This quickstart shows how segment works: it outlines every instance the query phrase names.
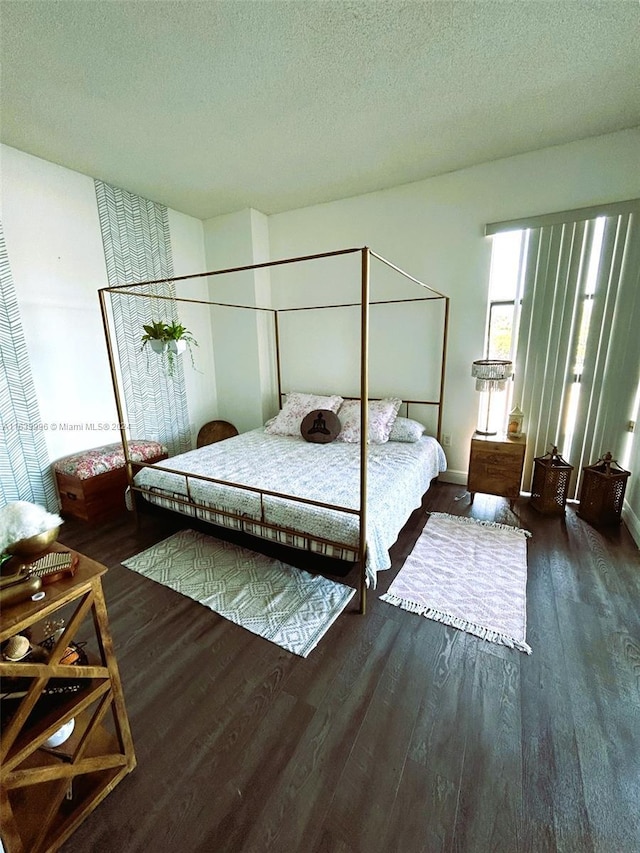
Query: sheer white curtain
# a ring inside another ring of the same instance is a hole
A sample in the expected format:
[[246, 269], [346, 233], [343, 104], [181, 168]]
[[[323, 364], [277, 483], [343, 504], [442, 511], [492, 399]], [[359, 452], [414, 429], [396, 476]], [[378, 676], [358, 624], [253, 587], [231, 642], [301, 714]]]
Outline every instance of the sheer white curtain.
[[640, 199], [606, 207], [546, 216], [527, 221], [487, 226], [487, 234], [520, 227], [529, 228], [527, 251], [523, 259], [524, 285], [517, 338], [513, 399], [525, 411], [527, 440], [523, 488], [529, 491], [534, 457], [543, 455], [555, 444], [563, 456], [575, 467], [569, 497], [576, 496], [582, 467], [591, 464], [609, 450], [616, 459], [622, 451], [640, 379]]

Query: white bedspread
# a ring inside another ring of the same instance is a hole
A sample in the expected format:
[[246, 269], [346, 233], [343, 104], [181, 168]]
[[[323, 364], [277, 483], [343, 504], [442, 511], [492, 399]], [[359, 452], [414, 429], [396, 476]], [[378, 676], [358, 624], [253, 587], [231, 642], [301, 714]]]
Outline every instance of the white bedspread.
[[[360, 446], [336, 441], [328, 444], [311, 444], [301, 438], [268, 435], [260, 428], [166, 460], [159, 465], [271, 491], [358, 510], [360, 489], [359, 464]], [[369, 586], [376, 587], [376, 572], [390, 567], [388, 551], [412, 511], [418, 507], [433, 478], [446, 469], [445, 453], [434, 438], [425, 436], [417, 443], [390, 442], [368, 446], [367, 543], [367, 575]], [[248, 520], [260, 520], [300, 531], [308, 536], [340, 542], [357, 549], [359, 538], [358, 515], [294, 502], [288, 499], [267, 495], [261, 500], [258, 494], [229, 486], [190, 479], [189, 486], [193, 500], [212, 506], [241, 513]], [[187, 495], [186, 477], [145, 467], [134, 477], [137, 485], [156, 488], [166, 495]]]

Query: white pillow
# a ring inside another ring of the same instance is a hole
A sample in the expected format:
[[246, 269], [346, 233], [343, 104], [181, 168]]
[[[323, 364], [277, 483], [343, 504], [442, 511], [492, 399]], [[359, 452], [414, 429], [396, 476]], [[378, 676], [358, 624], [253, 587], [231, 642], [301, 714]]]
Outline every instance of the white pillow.
[[413, 443], [417, 442], [426, 431], [426, 427], [422, 424], [412, 419], [398, 416], [393, 424], [389, 438], [390, 441]]
[[274, 435], [296, 436], [300, 437], [300, 429], [302, 421], [307, 414], [315, 409], [324, 409], [337, 413], [344, 399], [338, 395], [328, 396], [322, 396], [299, 392], [292, 392], [287, 394], [282, 408], [276, 417], [268, 421], [265, 425], [265, 432]]
[[[389, 439], [390, 434], [402, 401], [397, 398], [388, 398], [378, 401], [368, 401], [368, 443], [379, 444], [386, 443]], [[359, 443], [361, 439], [361, 426], [360, 408], [361, 404], [359, 400], [350, 400], [344, 402], [340, 408], [338, 414], [342, 428], [337, 440], [352, 443]]]

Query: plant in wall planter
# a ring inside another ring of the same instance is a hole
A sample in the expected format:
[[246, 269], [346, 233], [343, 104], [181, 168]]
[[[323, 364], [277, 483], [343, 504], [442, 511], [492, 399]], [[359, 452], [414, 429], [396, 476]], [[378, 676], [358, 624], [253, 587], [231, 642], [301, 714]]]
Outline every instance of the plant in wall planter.
[[148, 344], [154, 352], [158, 353], [166, 360], [165, 364], [168, 375], [174, 377], [176, 362], [174, 358], [188, 348], [193, 368], [196, 369], [191, 346], [198, 346], [198, 342], [187, 328], [175, 321], [168, 324], [161, 321], [155, 321], [148, 325], [143, 325], [144, 334], [141, 338], [141, 352]]

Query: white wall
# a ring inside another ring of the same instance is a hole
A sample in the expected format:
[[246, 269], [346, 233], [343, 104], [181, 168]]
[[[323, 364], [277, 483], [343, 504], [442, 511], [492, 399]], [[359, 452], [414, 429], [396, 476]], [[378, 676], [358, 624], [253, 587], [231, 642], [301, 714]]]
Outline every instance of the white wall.
[[[260, 425], [277, 413], [279, 406], [277, 380], [276, 330], [273, 311], [263, 311], [256, 314], [257, 339], [259, 366], [259, 380], [261, 407]], [[251, 209], [251, 222], [253, 251], [252, 262], [256, 264], [271, 261], [271, 256], [268, 217], [256, 210]], [[254, 270], [254, 279], [256, 299], [256, 305], [265, 308], [272, 308], [271, 268]]]
[[2, 145], [2, 217], [9, 261], [18, 298], [49, 455], [52, 460], [71, 452], [119, 439], [119, 432], [111, 428], [117, 420], [97, 290], [108, 283], [93, 182], [90, 178]]
[[[2, 218], [9, 261], [16, 290], [50, 459], [120, 439], [97, 289], [108, 285], [93, 179], [3, 145], [1, 151]], [[210, 411], [215, 412], [215, 385], [212, 381], [210, 337], [206, 323], [201, 329], [201, 315], [190, 306], [187, 325], [204, 338], [196, 352], [209, 376], [205, 379], [186, 367], [191, 421], [195, 429]], [[176, 274], [201, 271], [205, 263], [201, 221], [169, 211]], [[201, 293], [206, 293], [206, 284], [193, 285]]]
[[[206, 278], [194, 278], [175, 283], [178, 299], [196, 300], [192, 302], [177, 302], [179, 321], [190, 330], [198, 343], [192, 350], [196, 369], [192, 369], [189, 353], [183, 355], [185, 381], [192, 436], [194, 447], [198, 430], [207, 422], [217, 417], [217, 395], [211, 324], [207, 307], [198, 300], [208, 300], [208, 287]], [[169, 219], [174, 275], [179, 276], [201, 273], [206, 269], [202, 221], [169, 209]]]
[[[271, 216], [269, 222], [272, 258], [281, 258], [366, 245], [451, 298], [450, 331], [446, 378], [443, 431], [452, 435], [452, 445], [448, 450], [449, 480], [465, 483], [470, 439], [475, 427], [478, 400], [470, 374], [471, 362], [482, 354], [492, 241], [483, 236], [484, 224], [523, 216], [573, 208], [640, 195], [640, 129], [599, 137], [490, 163], [397, 188]], [[288, 282], [292, 301], [301, 299], [290, 278]], [[335, 280], [327, 283], [327, 292], [333, 295]]]
[[631, 474], [627, 481], [622, 517], [630, 531], [636, 543], [640, 549], [640, 424], [636, 421], [635, 429], [628, 462], [624, 462]]
[[[216, 308], [210, 312], [216, 367], [216, 379], [219, 417], [231, 421], [241, 432], [258, 426], [265, 421], [272, 398], [271, 315], [240, 307]], [[268, 231], [266, 217], [258, 211], [247, 209], [237, 213], [209, 220], [204, 223], [204, 234], [207, 268], [211, 270], [228, 269], [260, 263], [269, 259]], [[269, 307], [270, 289], [268, 271], [248, 271], [221, 276], [212, 276], [209, 280], [209, 298], [214, 302], [232, 306], [256, 306]]]

